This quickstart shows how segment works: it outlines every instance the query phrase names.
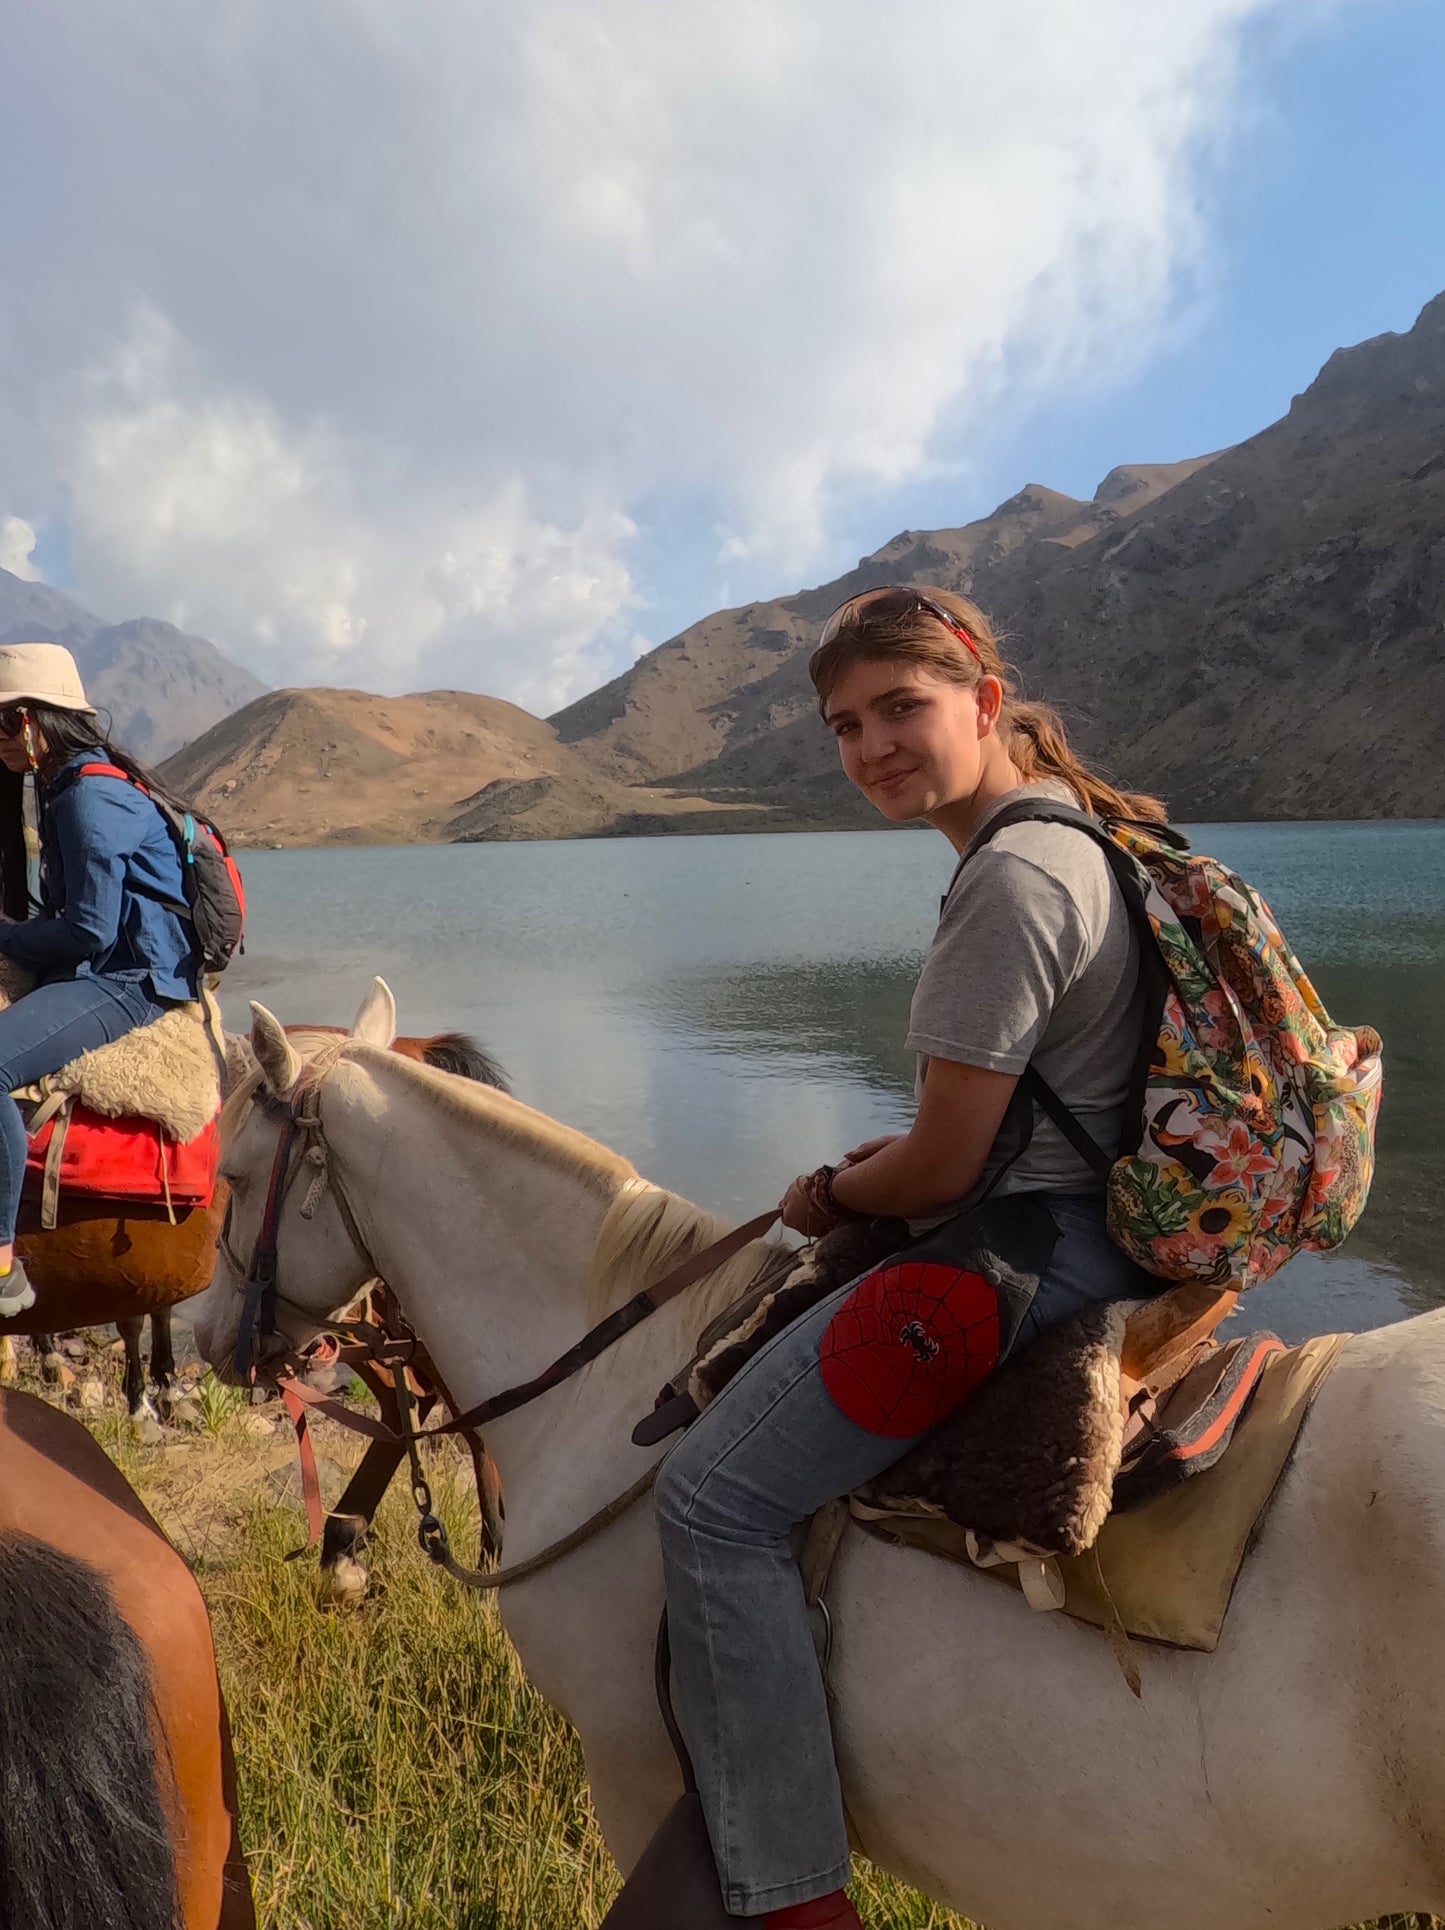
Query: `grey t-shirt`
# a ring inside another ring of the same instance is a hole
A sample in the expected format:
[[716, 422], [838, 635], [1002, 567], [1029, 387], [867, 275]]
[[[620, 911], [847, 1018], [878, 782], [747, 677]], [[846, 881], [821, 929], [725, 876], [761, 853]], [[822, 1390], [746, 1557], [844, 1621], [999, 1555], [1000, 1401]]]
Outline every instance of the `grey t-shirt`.
[[[984, 814], [953, 880], [913, 999], [907, 1045], [919, 1055], [919, 1091], [932, 1056], [1019, 1075], [1030, 1062], [1102, 1147], [1112, 1153], [1120, 1141], [1126, 1093], [1137, 1050], [1141, 1017], [1136, 1007], [1139, 945], [1105, 855], [1085, 833], [1049, 822], [1016, 824], [976, 851], [977, 838], [997, 812], [1022, 799], [1040, 797], [1078, 804], [1064, 784], [1049, 779], [1015, 788]], [[1036, 1111], [1032, 1143], [998, 1184], [997, 1191], [1096, 1192], [1102, 1183], [1046, 1117]]]

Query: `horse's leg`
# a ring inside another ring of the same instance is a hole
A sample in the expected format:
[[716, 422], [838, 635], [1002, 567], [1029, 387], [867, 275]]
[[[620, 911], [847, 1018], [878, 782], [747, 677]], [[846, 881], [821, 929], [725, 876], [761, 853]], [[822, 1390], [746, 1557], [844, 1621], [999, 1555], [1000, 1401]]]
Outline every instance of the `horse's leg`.
[[176, 1364], [174, 1357], [171, 1308], [168, 1306], [150, 1313], [151, 1346], [149, 1364], [149, 1377], [152, 1384], [164, 1390], [169, 1389], [175, 1376]]
[[115, 1324], [125, 1346], [124, 1391], [128, 1414], [133, 1418], [139, 1413], [145, 1400], [145, 1375], [140, 1350], [140, 1344], [144, 1321], [142, 1315], [121, 1317]]
[[239, 1803], [235, 1759], [228, 1712], [222, 1699], [220, 1709], [220, 1733], [223, 1800], [230, 1823], [230, 1839], [223, 1877], [222, 1904], [216, 1930], [256, 1930], [256, 1917], [250, 1876], [239, 1834], [238, 1821]]
[[47, 1383], [65, 1388], [74, 1383], [74, 1373], [59, 1350], [58, 1337], [53, 1333], [38, 1333], [31, 1336], [31, 1344], [40, 1361], [42, 1375]]
[[480, 1560], [484, 1566], [489, 1558], [500, 1558], [502, 1552], [505, 1514], [505, 1508], [499, 1473], [482, 1437], [468, 1430], [464, 1436], [471, 1456], [480, 1514]]
[[[364, 1598], [369, 1574], [361, 1560], [375, 1511], [406, 1455], [403, 1446], [382, 1441], [370, 1442], [334, 1511], [327, 1512], [323, 1531], [320, 1563], [322, 1596], [342, 1606], [354, 1606]], [[393, 1426], [395, 1422], [383, 1406], [383, 1419]]]
[[[334, 1510], [327, 1513], [320, 1556], [322, 1597], [344, 1606], [354, 1606], [363, 1599], [369, 1578], [361, 1559], [377, 1507], [406, 1456], [403, 1444], [377, 1441], [370, 1443]], [[378, 1401], [383, 1423], [399, 1433], [401, 1420], [390, 1372], [365, 1362], [355, 1370]], [[416, 1401], [417, 1419], [426, 1419], [437, 1397], [427, 1393]]]

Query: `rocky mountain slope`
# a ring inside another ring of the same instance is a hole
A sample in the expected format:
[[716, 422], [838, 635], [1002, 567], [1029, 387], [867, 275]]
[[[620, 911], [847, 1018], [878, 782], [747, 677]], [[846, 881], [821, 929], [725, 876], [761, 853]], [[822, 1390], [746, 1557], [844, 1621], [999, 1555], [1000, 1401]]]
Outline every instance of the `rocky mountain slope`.
[[576, 836], [620, 828], [647, 832], [712, 827], [737, 816], [760, 825], [768, 813], [625, 784], [596, 770], [584, 756], [560, 743], [552, 726], [507, 702], [470, 693], [443, 690], [391, 699], [353, 690], [323, 688], [271, 692], [228, 717], [165, 764], [163, 776], [210, 815], [237, 844], [305, 845], [331, 842], [384, 843]]
[[1186, 464], [1129, 466], [1112, 472], [1088, 504], [1032, 484], [985, 519], [959, 529], [903, 533], [837, 581], [798, 595], [709, 616], [552, 720], [561, 736], [615, 775], [690, 785], [716, 798], [764, 800], [812, 823], [867, 822], [869, 816], [837, 774], [832, 746], [816, 723], [805, 658], [825, 614], [853, 591], [887, 581], [932, 582], [969, 593], [995, 617], [1027, 689], [1061, 706], [1080, 745], [1130, 783], [1162, 791], [1180, 817], [1337, 817], [1445, 815], [1445, 767], [1436, 747], [1445, 683], [1445, 295], [1428, 304], [1413, 329], [1338, 352], [1283, 419], [1236, 448]]
[[225, 657], [211, 642], [156, 619], [138, 619], [110, 626], [63, 593], [0, 569], [0, 642], [47, 640], [63, 643], [75, 653], [91, 701], [110, 714], [116, 741], [148, 761], [160, 761], [267, 688], [260, 680]]

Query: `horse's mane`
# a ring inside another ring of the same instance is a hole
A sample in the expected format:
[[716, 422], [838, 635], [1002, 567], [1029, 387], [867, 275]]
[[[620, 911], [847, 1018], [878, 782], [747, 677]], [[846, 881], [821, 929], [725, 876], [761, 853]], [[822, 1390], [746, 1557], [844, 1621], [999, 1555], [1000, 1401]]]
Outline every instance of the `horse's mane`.
[[[731, 1230], [729, 1222], [641, 1178], [624, 1181], [607, 1214], [593, 1256], [590, 1299], [593, 1318], [619, 1305]], [[709, 1308], [721, 1308], [740, 1297], [778, 1253], [786, 1250], [779, 1241], [752, 1241], [698, 1285]]]
[[[289, 1035], [300, 1053], [319, 1047], [305, 1065], [296, 1090], [312, 1089], [340, 1063], [351, 1062], [423, 1090], [430, 1108], [498, 1136], [530, 1152], [607, 1203], [607, 1213], [594, 1251], [589, 1296], [594, 1317], [621, 1303], [729, 1231], [728, 1222], [641, 1178], [628, 1160], [578, 1130], [557, 1121], [496, 1088], [462, 1080], [428, 1065], [358, 1041], [320, 1032]], [[745, 1247], [705, 1282], [706, 1305], [719, 1307], [738, 1297], [779, 1250], [779, 1243], [759, 1241]], [[227, 1097], [220, 1122], [224, 1146], [264, 1080], [259, 1067], [251, 1068]]]

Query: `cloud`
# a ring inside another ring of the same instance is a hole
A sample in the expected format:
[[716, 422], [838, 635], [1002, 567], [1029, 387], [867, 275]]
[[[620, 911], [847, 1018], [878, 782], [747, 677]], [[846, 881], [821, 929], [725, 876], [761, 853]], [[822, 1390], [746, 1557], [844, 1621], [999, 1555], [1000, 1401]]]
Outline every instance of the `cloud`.
[[28, 522], [16, 515], [7, 515], [0, 519], [0, 568], [23, 580], [38, 581], [40, 574], [31, 560], [37, 541], [37, 532]]
[[466, 684], [550, 708], [629, 661], [647, 617], [638, 528], [666, 523], [702, 590], [721, 563], [751, 591], [834, 561], [839, 505], [966, 458], [969, 434], [1013, 398], [1138, 363], [1168, 323], [1207, 257], [1199, 190], [1241, 103], [1240, 35], [1282, 0], [1035, 0], [1027, 30], [990, 0], [533, 0], [523, 9], [495, 0], [321, 0], [303, 9], [275, 0], [138, 0], [123, 10], [60, 0], [17, 21], [0, 158], [36, 186], [8, 223], [12, 271], [0, 311], [0, 502], [43, 503], [67, 533], [78, 595], [108, 615], [146, 609], [202, 630], [272, 681]]

